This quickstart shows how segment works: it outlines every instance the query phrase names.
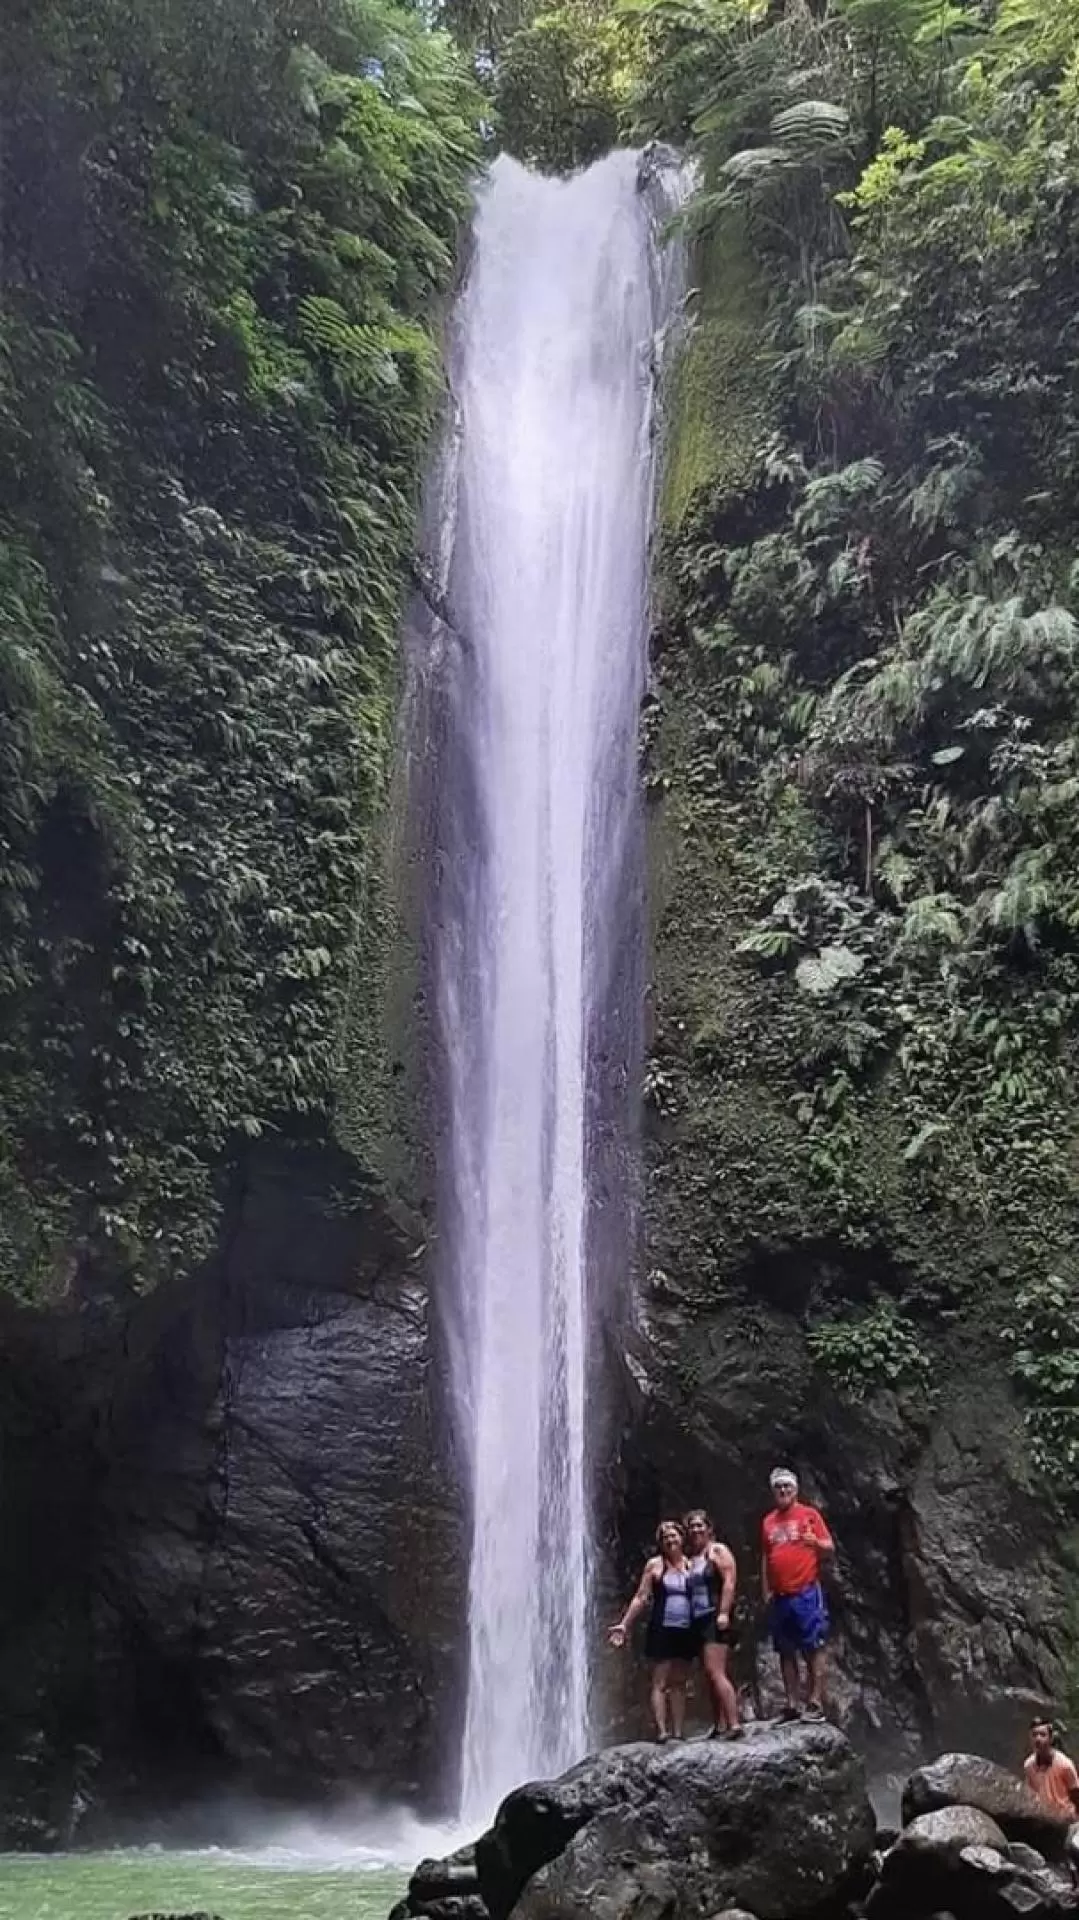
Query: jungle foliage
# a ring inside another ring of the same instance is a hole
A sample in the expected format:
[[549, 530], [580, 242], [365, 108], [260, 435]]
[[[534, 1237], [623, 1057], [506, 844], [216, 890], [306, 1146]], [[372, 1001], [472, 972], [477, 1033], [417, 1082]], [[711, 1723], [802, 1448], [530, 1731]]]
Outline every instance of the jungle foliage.
[[[649, 49], [636, 86], [639, 130], [688, 142], [702, 171], [690, 219], [698, 250], [721, 257], [732, 241], [755, 262], [763, 318], [758, 367], [773, 416], [741, 483], [701, 491], [666, 537], [660, 704], [690, 701], [701, 761], [682, 785], [690, 815], [732, 853], [742, 967], [757, 971], [772, 1014], [755, 1068], [784, 1086], [820, 1219], [867, 1246], [882, 1229], [877, 1150], [885, 1111], [897, 1123], [905, 1207], [933, 1222], [946, 1249], [928, 1298], [916, 1275], [897, 1310], [970, 1314], [1005, 1343], [1041, 1461], [1067, 1482], [1079, 1463], [1076, 1033], [1079, 1010], [1079, 390], [1079, 7], [1071, 0], [1005, 0], [993, 7], [942, 0], [628, 1]], [[843, 1337], [830, 1318], [816, 1340], [823, 1358], [873, 1357], [861, 1320]], [[658, 1070], [684, 1047], [672, 1025], [658, 1034]]]
[[104, 1279], [141, 1285], [196, 1262], [212, 1241], [219, 1175], [262, 1131], [330, 1126], [349, 968], [391, 741], [396, 617], [407, 568], [422, 446], [440, 386], [433, 330], [479, 150], [479, 97], [450, 39], [382, 0], [18, 0], [5, 11], [0, 127], [0, 1284], [31, 1297]]

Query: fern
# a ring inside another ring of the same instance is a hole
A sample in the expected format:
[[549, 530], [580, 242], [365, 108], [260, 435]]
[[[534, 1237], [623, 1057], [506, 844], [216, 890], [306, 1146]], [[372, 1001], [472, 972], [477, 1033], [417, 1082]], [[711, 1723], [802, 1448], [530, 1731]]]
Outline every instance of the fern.
[[756, 929], [742, 939], [734, 950], [741, 955], [770, 959], [784, 959], [793, 952], [796, 944], [794, 934], [788, 929], [771, 926]]
[[[963, 507], [975, 492], [982, 478], [981, 462], [977, 453], [962, 441], [945, 442], [948, 452], [957, 456], [946, 463], [938, 460], [928, 470], [905, 498], [904, 509], [914, 530], [925, 534], [935, 533], [940, 528], [957, 524]], [[941, 442], [927, 450], [931, 452], [945, 450]]]
[[864, 960], [843, 944], [823, 948], [818, 954], [805, 956], [796, 967], [796, 980], [802, 990], [818, 998], [830, 995], [842, 985], [858, 977], [864, 967]]
[[904, 956], [924, 955], [938, 950], [962, 946], [965, 934], [961, 904], [949, 894], [939, 893], [918, 897], [907, 905], [895, 945], [897, 954]]
[[979, 593], [959, 599], [944, 593], [913, 625], [911, 639], [924, 648], [924, 670], [927, 681], [957, 681], [980, 692], [993, 685], [1039, 698], [1046, 689], [1044, 676], [1073, 671], [1079, 639], [1079, 624], [1069, 610], [1055, 605], [1028, 615], [1018, 594], [999, 602]]
[[850, 114], [843, 105], [811, 99], [802, 101], [773, 115], [770, 128], [773, 138], [784, 147], [802, 156], [816, 157], [822, 148], [848, 140], [850, 133]]
[[1052, 855], [1048, 849], [1026, 849], [1015, 858], [1002, 884], [996, 889], [982, 896], [979, 906], [982, 921], [996, 931], [1011, 935], [1021, 934], [1029, 946], [1034, 947], [1038, 941], [1038, 924], [1055, 907], [1056, 898], [1050, 877]]
[[853, 462], [837, 472], [823, 474], [809, 482], [794, 520], [795, 531], [801, 538], [812, 537], [834, 529], [849, 520], [853, 509], [861, 502], [871, 498], [879, 492], [885, 473], [883, 462], [871, 456]]

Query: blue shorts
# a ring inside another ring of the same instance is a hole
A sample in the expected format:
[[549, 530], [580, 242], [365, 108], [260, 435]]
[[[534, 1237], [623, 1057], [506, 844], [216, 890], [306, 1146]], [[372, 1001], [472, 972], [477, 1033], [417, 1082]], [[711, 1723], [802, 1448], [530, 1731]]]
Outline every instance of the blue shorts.
[[781, 1655], [807, 1654], [821, 1648], [828, 1640], [830, 1624], [826, 1600], [820, 1584], [816, 1583], [795, 1594], [773, 1596], [771, 1603], [771, 1623], [774, 1649]]

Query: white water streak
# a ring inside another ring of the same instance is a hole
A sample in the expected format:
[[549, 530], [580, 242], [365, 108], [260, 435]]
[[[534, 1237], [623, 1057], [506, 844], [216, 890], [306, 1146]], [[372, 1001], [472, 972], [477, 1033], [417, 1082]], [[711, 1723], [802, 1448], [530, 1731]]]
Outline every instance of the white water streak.
[[481, 1821], [522, 1778], [560, 1771], [588, 1749], [590, 1504], [585, 1433], [590, 1305], [605, 1276], [589, 1272], [589, 1048], [617, 942], [641, 936], [630, 904], [616, 897], [637, 819], [636, 731], [645, 667], [648, 538], [652, 489], [651, 421], [658, 291], [652, 218], [638, 186], [639, 156], [617, 152], [570, 181], [539, 178], [500, 158], [479, 200], [473, 264], [457, 313], [453, 379], [458, 409], [449, 598], [465, 661], [454, 709], [473, 807], [473, 846], [457, 852], [475, 871], [457, 883], [457, 922], [441, 928], [440, 1013], [449, 1079], [452, 1267], [459, 1299], [459, 1349], [473, 1481], [469, 1680], [462, 1794], [466, 1816]]

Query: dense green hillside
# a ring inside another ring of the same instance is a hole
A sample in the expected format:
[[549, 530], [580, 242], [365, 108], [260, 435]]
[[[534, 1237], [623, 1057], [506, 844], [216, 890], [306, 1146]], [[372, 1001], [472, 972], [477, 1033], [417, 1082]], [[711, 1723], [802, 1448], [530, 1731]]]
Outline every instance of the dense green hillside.
[[263, 1130], [324, 1130], [333, 1104], [350, 973], [364, 926], [372, 829], [385, 789], [395, 695], [395, 641], [424, 441], [440, 382], [433, 335], [478, 154], [478, 97], [450, 43], [403, 9], [373, 0], [70, 0], [44, 7], [19, 0], [5, 18], [0, 113], [0, 1284], [35, 1298], [102, 1275], [145, 1282], [198, 1261], [213, 1239], [217, 1173]]
[[648, 8], [644, 124], [695, 147], [705, 178], [694, 212], [700, 289], [688, 353], [676, 380], [664, 547], [658, 702], [649, 723], [652, 787], [660, 802], [659, 1027], [651, 1074], [654, 1261], [711, 1275], [717, 1298], [759, 1244], [808, 1248], [806, 1272], [838, 1256], [832, 1279], [806, 1280], [803, 1321], [815, 1363], [848, 1400], [886, 1386], [931, 1399], [956, 1353], [1016, 1378], [1040, 1465], [1069, 1487], [1079, 1455], [1076, 1071], [1079, 747], [1079, 347], [1073, 303], [1079, 257], [1079, 8], [1016, 0], [991, 10], [918, 0], [835, 0], [827, 7], [682, 6]]
[[[547, 165], [586, 159], [614, 136], [676, 140], [697, 157], [690, 337], [675, 377], [661, 557], [662, 613], [646, 752], [658, 816], [657, 1033], [651, 1070], [653, 1259], [721, 1288], [759, 1236], [881, 1253], [880, 1278], [855, 1310], [825, 1290], [810, 1303], [808, 1333], [819, 1366], [849, 1394], [888, 1378], [931, 1389], [935, 1327], [964, 1327], [1014, 1369], [1041, 1458], [1067, 1470], [1079, 1455], [1079, 1357], [1070, 1332], [1074, 1291], [1077, 702], [1077, 6], [1035, 0], [964, 6], [941, 0], [628, 0], [449, 12], [480, 61], [509, 145]], [[478, 151], [479, 98], [453, 45], [409, 13], [349, 0], [270, 0], [240, 9], [185, 0], [74, 0], [19, 12], [4, 73], [0, 410], [0, 846], [0, 1278], [34, 1295], [101, 1271], [145, 1281], [194, 1262], [211, 1241], [216, 1174], [264, 1129], [323, 1130], [332, 1119], [349, 991], [362, 986], [373, 829], [385, 790], [399, 610], [424, 436], [439, 383], [433, 332]]]

